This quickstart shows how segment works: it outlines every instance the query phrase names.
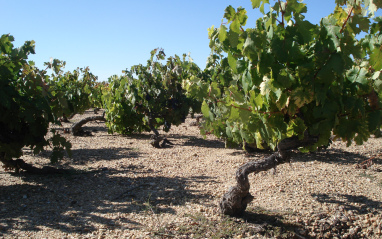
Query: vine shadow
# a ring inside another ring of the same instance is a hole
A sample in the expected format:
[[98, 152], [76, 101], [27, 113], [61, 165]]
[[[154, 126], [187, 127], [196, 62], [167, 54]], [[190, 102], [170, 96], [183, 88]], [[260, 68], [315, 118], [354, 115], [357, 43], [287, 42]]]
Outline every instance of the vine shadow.
[[[312, 194], [312, 197], [316, 198], [317, 201], [321, 203], [325, 203], [336, 204], [343, 206], [344, 209], [348, 211], [349, 210], [353, 210], [358, 212], [358, 214], [366, 214], [370, 212], [370, 209], [376, 209], [381, 210], [382, 208], [380, 201], [376, 201], [368, 198], [368, 197], [361, 195], [338, 194], [334, 195], [322, 194]], [[357, 203], [358, 204], [353, 204], [353, 203]]]
[[[205, 148], [225, 148], [225, 143], [220, 140], [216, 139], [212, 140], [208, 140], [195, 136], [190, 135], [168, 134], [161, 134], [161, 136], [166, 137], [171, 142], [175, 145], [184, 146], [191, 146]], [[141, 134], [123, 135], [123, 137], [134, 138], [132, 139], [143, 140], [147, 140], [147, 141], [151, 139], [152, 133], [143, 133]], [[185, 139], [186, 142], [182, 143], [176, 141], [180, 139]]]
[[[357, 164], [361, 163], [371, 158], [373, 163], [376, 164], [382, 165], [382, 158], [380, 157], [367, 156], [361, 153], [349, 152], [345, 150], [334, 148], [327, 149], [323, 149], [315, 152], [308, 153], [304, 153], [297, 151], [292, 152], [291, 162], [309, 162], [316, 161], [329, 163], [336, 164], [346, 165]], [[267, 157], [273, 153], [275, 153], [271, 151], [257, 152], [252, 153], [248, 153], [244, 150], [238, 150], [230, 154], [232, 155], [244, 155], [249, 158], [253, 158], [254, 160], [258, 160]], [[375, 155], [379, 155], [382, 153], [382, 149], [374, 152]]]
[[[81, 128], [85, 131], [93, 133], [98, 132], [105, 132], [107, 133], [108, 131], [106, 127], [104, 126], [106, 125], [100, 126], [92, 126], [86, 125], [82, 126], [83, 127]], [[96, 135], [92, 135], [89, 137], [93, 136], [93, 137]], [[103, 124], [105, 124], [104, 121]], [[77, 135], [76, 137], [78, 137]]]
[[108, 159], [109, 160], [119, 160], [125, 158], [132, 158], [132, 159], [140, 157], [142, 155], [137, 149], [131, 148], [104, 148], [100, 149], [76, 149], [72, 150], [72, 153], [71, 164], [77, 165], [80, 164], [85, 164], [89, 162], [91, 162]]
[[[179, 138], [186, 139], [186, 143], [185, 141], [182, 145], [183, 146], [200, 147], [203, 148], [225, 148], [225, 143], [221, 141], [216, 139], [212, 140], [211, 139], [207, 140], [202, 138], [200, 138], [193, 136], [187, 136], [181, 135], [183, 136], [179, 136]], [[172, 136], [172, 138], [177, 138], [174, 136]]]
[[[329, 163], [345, 165], [352, 164], [356, 164], [361, 163], [373, 157], [372, 156], [368, 156], [358, 153], [345, 151], [345, 150], [333, 148], [329, 149], [323, 149], [323, 150], [311, 153], [297, 153], [292, 157], [292, 161], [306, 162], [313, 161], [317, 161]], [[373, 159], [373, 163], [378, 164], [382, 164], [382, 160], [380, 156]], [[376, 155], [382, 153], [382, 149], [378, 151], [377, 150]]]
[[[82, 149], [71, 149], [72, 156], [70, 158], [70, 164], [75, 165], [83, 165], [89, 162], [94, 162], [107, 159], [110, 160], [117, 160], [125, 158], [130, 158], [135, 159], [143, 155], [137, 149], [133, 148], [104, 148], [98, 149], [84, 148]], [[52, 154], [52, 150], [46, 150], [36, 155], [39, 157], [50, 159], [50, 155]], [[31, 150], [23, 152], [28, 155], [33, 155]], [[69, 156], [66, 154], [67, 158]]]
[[283, 215], [277, 212], [273, 212], [259, 207], [254, 207], [256, 208], [251, 208], [245, 211], [243, 215], [239, 217], [243, 219], [247, 223], [251, 225], [251, 228], [255, 228], [255, 232], [267, 237], [277, 237], [281, 235], [288, 235], [294, 237], [297, 231], [302, 228], [300, 225], [287, 222], [285, 222]]
[[[177, 213], [171, 206], [184, 204], [191, 201], [202, 201], [213, 197], [205, 192], [187, 189], [188, 185], [193, 182], [207, 183], [214, 180], [208, 177], [191, 177], [187, 178], [179, 177], [171, 178], [159, 176], [145, 176], [152, 171], [140, 165], [131, 165], [122, 169], [108, 169], [94, 170], [66, 175], [33, 175], [23, 174], [17, 175], [26, 183], [7, 186], [0, 186], [0, 231], [4, 236], [11, 236], [13, 230], [24, 231], [40, 231], [42, 227], [46, 227], [68, 233], [73, 232], [86, 234], [102, 227], [121, 229], [127, 228], [131, 229], [143, 227], [141, 223], [127, 216], [120, 216], [134, 213], [143, 213], [154, 214], [167, 213], [173, 214]], [[126, 172], [135, 176], [126, 178]]]

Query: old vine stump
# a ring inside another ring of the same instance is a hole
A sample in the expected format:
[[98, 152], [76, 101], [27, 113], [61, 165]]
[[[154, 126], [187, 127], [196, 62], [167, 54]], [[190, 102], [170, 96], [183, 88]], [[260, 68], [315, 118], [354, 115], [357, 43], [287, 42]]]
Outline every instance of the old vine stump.
[[309, 135], [306, 131], [302, 140], [299, 140], [296, 136], [282, 140], [278, 145], [278, 151], [272, 155], [266, 158], [259, 161], [252, 161], [240, 166], [236, 172], [236, 179], [237, 185], [230, 187], [229, 191], [224, 194], [219, 204], [220, 210], [222, 214], [233, 216], [237, 216], [242, 214], [246, 211], [247, 206], [254, 198], [249, 192], [250, 186], [248, 176], [251, 173], [256, 173], [274, 168], [278, 165], [283, 163], [290, 162], [290, 150], [295, 149], [299, 147], [311, 145], [317, 142], [318, 137]]
[[73, 125], [71, 128], [71, 132], [73, 136], [80, 136], [87, 135], [87, 134], [82, 128], [82, 126], [91, 121], [95, 121], [97, 120], [102, 121], [106, 121], [106, 120], [103, 114], [102, 116], [93, 116], [85, 118], [74, 124]]

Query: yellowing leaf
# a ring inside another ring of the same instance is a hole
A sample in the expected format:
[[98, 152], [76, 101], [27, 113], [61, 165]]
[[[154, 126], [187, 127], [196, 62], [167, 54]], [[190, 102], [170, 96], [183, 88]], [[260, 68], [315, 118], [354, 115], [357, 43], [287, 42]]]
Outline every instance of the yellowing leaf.
[[263, 78], [263, 82], [260, 85], [260, 93], [265, 96], [266, 95], [268, 95], [272, 90], [272, 81], [268, 76], [264, 76]]
[[298, 88], [292, 92], [292, 98], [297, 107], [300, 108], [306, 104], [308, 104], [313, 101], [313, 93], [309, 90], [302, 87], [300, 87]]

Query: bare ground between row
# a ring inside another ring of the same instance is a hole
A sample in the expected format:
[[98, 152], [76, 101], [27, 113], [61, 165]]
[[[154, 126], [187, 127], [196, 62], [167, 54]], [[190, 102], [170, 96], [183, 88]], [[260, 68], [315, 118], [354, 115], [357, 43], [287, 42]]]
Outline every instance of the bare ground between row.
[[[72, 174], [40, 176], [21, 173], [16, 175], [1, 171], [0, 200], [0, 237], [9, 238], [133, 238], [157, 238], [248, 237], [310, 237], [347, 236], [377, 238], [382, 237], [382, 201], [382, 138], [372, 138], [362, 146], [353, 145], [347, 148], [343, 142], [336, 141], [326, 150], [312, 154], [296, 154], [291, 164], [284, 164], [273, 170], [250, 176], [251, 192], [255, 197], [243, 217], [230, 219], [219, 215], [217, 203], [229, 187], [235, 184], [234, 177], [237, 167], [249, 161], [261, 159], [267, 154], [248, 155], [240, 149], [226, 149], [222, 141], [212, 136], [202, 137], [197, 126], [189, 126], [194, 119], [187, 118], [185, 123], [177, 127], [173, 127], [167, 137], [176, 145], [158, 150], [150, 146], [150, 134], [126, 136], [108, 134], [104, 122], [93, 122], [86, 125], [84, 130], [91, 130], [93, 136], [83, 137], [64, 136], [72, 142], [72, 158], [65, 157], [56, 167], [72, 169]], [[27, 148], [23, 159], [38, 166], [48, 165], [49, 161], [47, 152], [33, 157]], [[356, 168], [355, 164], [373, 157], [373, 165], [365, 169]], [[93, 112], [88, 111], [83, 115], [74, 116], [73, 123]]]

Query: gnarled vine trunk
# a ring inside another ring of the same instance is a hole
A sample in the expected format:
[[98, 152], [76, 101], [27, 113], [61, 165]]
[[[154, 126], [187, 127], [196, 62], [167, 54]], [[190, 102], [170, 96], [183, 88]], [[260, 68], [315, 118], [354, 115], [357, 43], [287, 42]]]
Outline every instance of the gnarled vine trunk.
[[227, 215], [233, 216], [240, 215], [246, 210], [248, 204], [252, 201], [254, 197], [249, 193], [250, 186], [248, 176], [251, 173], [256, 173], [268, 170], [275, 167], [280, 164], [290, 162], [290, 150], [295, 149], [299, 147], [311, 145], [317, 142], [317, 137], [309, 135], [306, 131], [304, 137], [301, 141], [296, 137], [287, 138], [281, 141], [278, 145], [278, 151], [272, 155], [266, 158], [259, 161], [252, 161], [240, 166], [236, 172], [236, 180], [237, 184], [229, 189], [229, 191], [224, 194], [219, 204], [221, 213]]
[[154, 134], [155, 135], [152, 135], [150, 143], [153, 147], [158, 148], [163, 148], [167, 146], [168, 145], [173, 145], [167, 138], [160, 136], [159, 132], [158, 131], [153, 125], [154, 120], [153, 117], [150, 116], [149, 119], [148, 124], [151, 130]]
[[85, 118], [74, 124], [73, 125], [71, 128], [71, 133], [75, 136], [82, 136], [87, 134], [82, 128], [82, 126], [91, 121], [95, 121], [97, 120], [102, 121], [106, 121], [106, 120], [103, 114], [102, 116], [93, 116]]

